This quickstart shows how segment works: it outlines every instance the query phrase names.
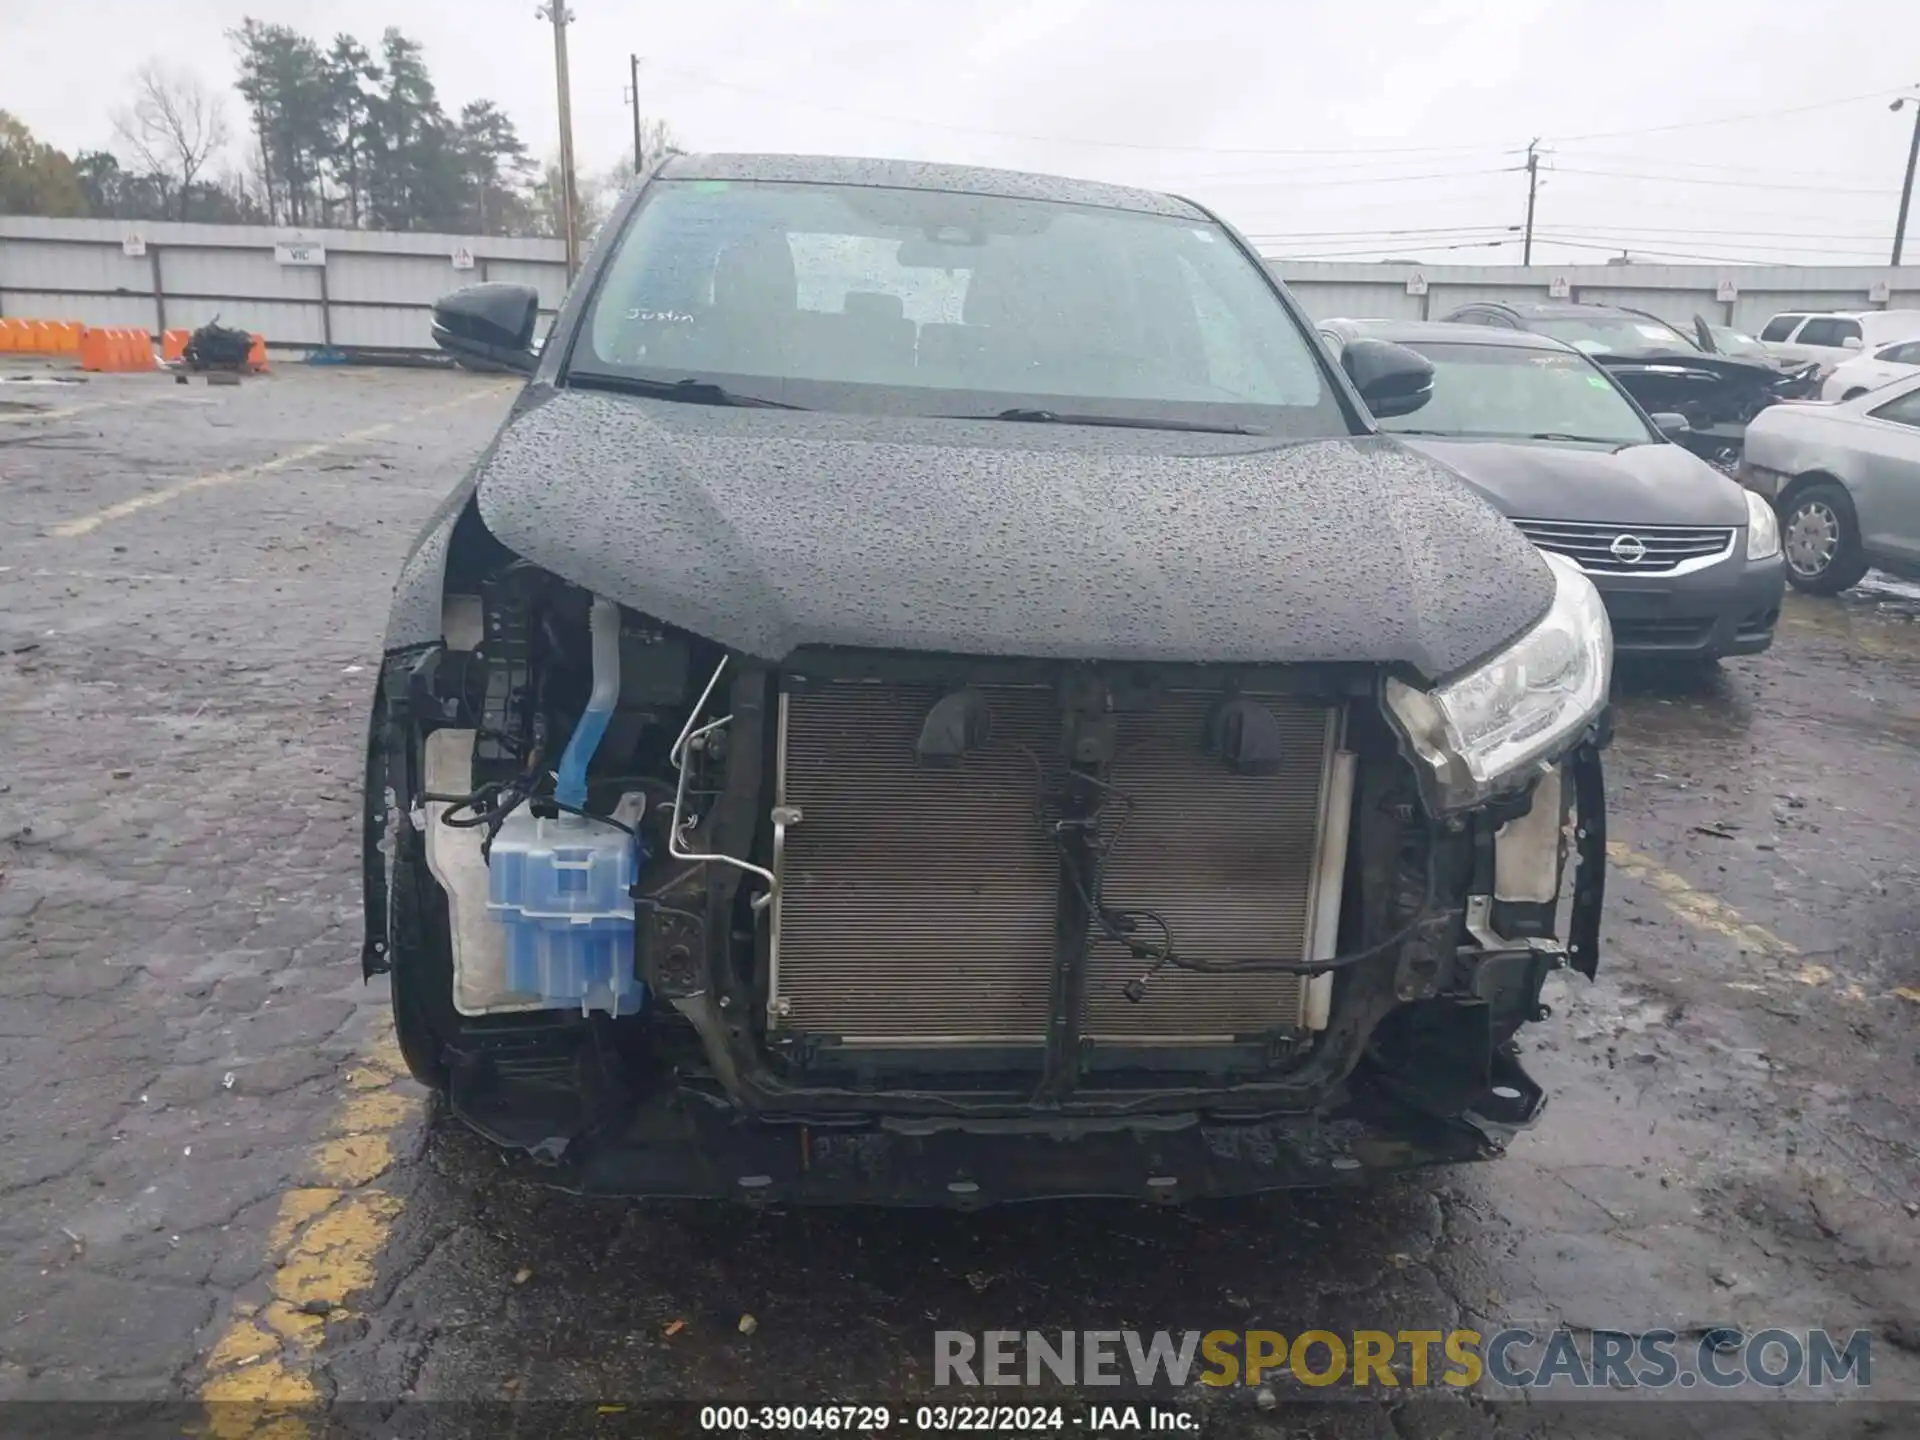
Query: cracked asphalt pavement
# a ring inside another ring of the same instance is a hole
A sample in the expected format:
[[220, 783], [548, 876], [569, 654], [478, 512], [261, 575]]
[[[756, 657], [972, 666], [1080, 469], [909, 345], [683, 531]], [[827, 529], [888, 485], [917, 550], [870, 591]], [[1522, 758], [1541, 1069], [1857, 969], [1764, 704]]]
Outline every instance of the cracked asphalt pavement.
[[[1704, 677], [1622, 672], [1609, 771], [1613, 860], [1599, 981], [1559, 984], [1526, 1061], [1554, 1098], [1502, 1162], [1352, 1190], [1165, 1211], [1114, 1205], [1019, 1207], [971, 1215], [621, 1204], [557, 1194], [437, 1113], [393, 1055], [383, 988], [359, 981], [356, 828], [362, 730], [390, 582], [418, 524], [485, 444], [511, 397], [505, 381], [436, 371], [283, 371], [227, 390], [130, 375], [71, 385], [0, 383], [0, 1399], [779, 1401], [846, 1401], [928, 1393], [935, 1330], [1492, 1328], [1520, 1319], [1587, 1328], [1870, 1327], [1876, 1394], [1920, 1402], [1920, 845], [1920, 592], [1875, 580], [1836, 602], [1791, 598], [1775, 650]], [[1504, 1405], [1400, 1391], [1312, 1412], [1263, 1411], [1247, 1390], [1207, 1397], [1218, 1432], [1406, 1437], [1920, 1433], [1920, 1412], [1790, 1404], [1728, 1409]]]

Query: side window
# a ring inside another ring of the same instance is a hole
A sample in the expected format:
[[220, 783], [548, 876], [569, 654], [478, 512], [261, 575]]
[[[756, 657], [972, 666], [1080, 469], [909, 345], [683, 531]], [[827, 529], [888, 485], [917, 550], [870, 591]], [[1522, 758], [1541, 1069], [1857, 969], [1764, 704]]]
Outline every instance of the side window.
[[1861, 338], [1861, 330], [1857, 321], [1833, 317], [1816, 317], [1808, 319], [1796, 338], [1796, 343], [1815, 346], [1838, 347], [1844, 339], [1851, 338], [1857, 340]]
[[1908, 341], [1885, 347], [1878, 352], [1875, 358], [1881, 361], [1899, 364], [1920, 365], [1920, 341]]
[[1485, 311], [1469, 309], [1458, 312], [1450, 318], [1451, 322], [1485, 326], [1496, 324], [1495, 320]]
[[1875, 418], [1910, 427], [1920, 429], [1920, 389], [1912, 389], [1905, 394], [1869, 412]]
[[1858, 342], [1863, 340], [1863, 333], [1861, 325], [1857, 321], [1843, 319], [1835, 322], [1836, 326], [1835, 339], [1833, 343], [1840, 344], [1850, 340]]
[[1757, 338], [1765, 342], [1783, 342], [1787, 340], [1802, 317], [1790, 314], [1772, 317]]

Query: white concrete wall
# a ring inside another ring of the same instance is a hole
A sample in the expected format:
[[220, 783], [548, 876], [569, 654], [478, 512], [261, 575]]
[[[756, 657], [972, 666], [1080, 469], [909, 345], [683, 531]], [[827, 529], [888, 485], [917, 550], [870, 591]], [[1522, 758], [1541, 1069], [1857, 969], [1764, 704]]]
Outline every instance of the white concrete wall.
[[[564, 245], [558, 240], [216, 225], [55, 219], [0, 215], [0, 315], [149, 329], [193, 328], [211, 319], [264, 335], [275, 346], [431, 350], [430, 306], [451, 289], [489, 279], [531, 284], [540, 292], [543, 313], [553, 314], [565, 293]], [[293, 241], [325, 249], [324, 267], [278, 264], [274, 245]], [[462, 246], [474, 255], [474, 269], [455, 270], [451, 257]], [[132, 234], [144, 241], [144, 255], [127, 255], [124, 241]]]
[[[430, 350], [430, 305], [445, 292], [486, 278], [535, 285], [550, 316], [565, 293], [564, 247], [559, 240], [421, 234], [0, 216], [0, 315], [161, 329], [196, 326], [218, 315], [223, 323], [261, 333], [274, 345]], [[1686, 326], [1696, 314], [1754, 332], [1777, 310], [1920, 308], [1920, 267], [1626, 266], [1530, 267], [1270, 261], [1313, 317], [1437, 318], [1474, 299], [1547, 299], [1555, 278], [1566, 279], [1572, 298], [1630, 305]], [[295, 241], [324, 247], [324, 268], [277, 264], [274, 244]], [[451, 255], [463, 246], [476, 257], [473, 270], [454, 270]], [[123, 240], [132, 233], [145, 240], [144, 256], [124, 254]], [[1730, 303], [1715, 298], [1721, 282], [1732, 281], [1738, 293]], [[1417, 274], [1427, 283], [1425, 295], [1409, 294], [1408, 281]], [[1876, 281], [1890, 287], [1887, 301], [1869, 299]]]
[[[1643, 310], [1686, 328], [1696, 313], [1754, 334], [1777, 312], [1798, 309], [1817, 310], [1920, 309], [1920, 267], [1814, 267], [1655, 265], [1550, 267], [1372, 264], [1268, 260], [1269, 267], [1283, 279], [1313, 319], [1356, 318], [1441, 319], [1460, 304], [1493, 300], [1547, 300], [1555, 279], [1565, 279], [1572, 299], [1621, 305]], [[1716, 299], [1721, 282], [1732, 282], [1737, 295], [1730, 302]], [[1417, 276], [1427, 284], [1424, 296], [1409, 293], [1408, 282]], [[1877, 281], [1888, 285], [1888, 299], [1870, 299]]]

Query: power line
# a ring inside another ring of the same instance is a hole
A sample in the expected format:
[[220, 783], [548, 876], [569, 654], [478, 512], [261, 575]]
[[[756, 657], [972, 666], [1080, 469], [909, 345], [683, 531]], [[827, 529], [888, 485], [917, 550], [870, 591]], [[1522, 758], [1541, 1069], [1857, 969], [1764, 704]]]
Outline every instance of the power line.
[[[1136, 152], [1269, 156], [1458, 155], [1502, 148], [1493, 144], [1399, 147], [1344, 146], [1328, 148], [1234, 147], [1135, 142], [1041, 134], [860, 110], [787, 95], [654, 61], [655, 69], [690, 82], [749, 94], [778, 103], [868, 120], [1041, 143]], [[1901, 87], [1888, 87], [1876, 91], [1775, 110], [1556, 138], [1558, 143], [1572, 143], [1719, 126], [1807, 113], [1872, 100], [1883, 100], [1902, 91]]]
[[1467, 241], [1435, 245], [1416, 243], [1401, 247], [1386, 245], [1374, 245], [1352, 250], [1319, 249], [1311, 251], [1277, 255], [1261, 252], [1264, 260], [1308, 260], [1365, 259], [1379, 255], [1384, 251], [1400, 249], [1431, 253], [1449, 252], [1471, 249], [1493, 249], [1520, 243], [1518, 235], [1500, 239]]
[[[1574, 240], [1590, 240], [1602, 242], [1614, 248], [1654, 250], [1669, 242], [1653, 236], [1649, 244], [1640, 243], [1645, 237], [1627, 233], [1576, 229], [1539, 232], [1542, 242], [1563, 243]], [[1775, 254], [1829, 256], [1870, 256], [1878, 253], [1878, 247], [1872, 250], [1827, 246], [1808, 247], [1761, 242], [1749, 245], [1734, 243], [1719, 248], [1755, 254]], [[1689, 240], [1681, 239], [1676, 243], [1689, 244]]]
[[[1345, 152], [1344, 158], [1316, 160], [1305, 166], [1286, 165], [1282, 166], [1262, 165], [1257, 168], [1237, 168], [1221, 170], [1181, 170], [1181, 180], [1243, 180], [1258, 181], [1299, 174], [1345, 173], [1384, 166], [1402, 167], [1436, 163], [1452, 163], [1454, 156], [1444, 160], [1392, 155], [1364, 159], [1368, 152]], [[1524, 146], [1485, 146], [1459, 154], [1459, 159], [1516, 160], [1524, 155]]]
[[1603, 222], [1562, 221], [1558, 228], [1579, 230], [1583, 233], [1603, 234], [1617, 232], [1641, 235], [1677, 236], [1687, 238], [1774, 238], [1796, 240], [1863, 241], [1879, 244], [1886, 238], [1882, 232], [1873, 234], [1758, 230], [1747, 227], [1732, 230], [1697, 227], [1666, 227], [1643, 225], [1619, 225]]
[[1678, 130], [1713, 127], [1750, 121], [1779, 118], [1860, 103], [1870, 100], [1883, 101], [1904, 91], [1904, 86], [1890, 86], [1878, 90], [1840, 98], [1773, 110], [1753, 112], [1707, 120], [1682, 122], [1580, 135], [1554, 137], [1557, 143], [1571, 144], [1577, 142], [1671, 132]]
[[1621, 162], [1665, 168], [1704, 170], [1720, 173], [1749, 174], [1764, 176], [1794, 176], [1830, 180], [1870, 180], [1876, 177], [1851, 172], [1792, 170], [1771, 166], [1765, 167], [1652, 157], [1621, 151], [1603, 151], [1583, 150], [1573, 157], [1581, 161]]
[[1398, 155], [1436, 155], [1484, 152], [1495, 147], [1488, 144], [1415, 147], [1359, 147], [1305, 148], [1232, 147], [1145, 143], [1039, 134], [860, 110], [799, 98], [694, 72], [654, 61], [655, 71], [671, 74], [688, 81], [758, 96], [779, 103], [851, 117], [955, 132], [1025, 140], [1033, 142], [1141, 152], [1169, 152], [1261, 156], [1341, 156], [1359, 154]]
[[1765, 258], [1748, 255], [1731, 255], [1720, 253], [1706, 253], [1667, 249], [1662, 247], [1632, 245], [1617, 239], [1603, 241], [1597, 237], [1589, 240], [1557, 237], [1543, 237], [1543, 242], [1568, 248], [1604, 251], [1615, 254], [1633, 252], [1656, 259], [1667, 260], [1690, 260], [1739, 265], [1765, 265], [1769, 263]]
[[1511, 225], [1462, 225], [1449, 226], [1292, 232], [1244, 232], [1249, 239], [1256, 241], [1289, 241], [1307, 239], [1349, 239], [1378, 238], [1388, 239], [1442, 235], [1450, 238], [1473, 234], [1517, 233], [1520, 227]]
[[1737, 180], [1723, 180], [1693, 176], [1665, 176], [1561, 166], [1554, 166], [1553, 173], [1559, 175], [1578, 175], [1625, 179], [1646, 182], [1789, 191], [1799, 193], [1842, 194], [1861, 195], [1884, 198], [1888, 192], [1885, 188], [1877, 189], [1775, 184]]
[[1401, 183], [1421, 183], [1483, 175], [1512, 173], [1523, 167], [1502, 166], [1490, 168], [1457, 171], [1425, 172], [1416, 174], [1382, 177], [1355, 177], [1333, 180], [1310, 180], [1289, 184], [1289, 189], [1312, 189], [1335, 188], [1359, 185], [1377, 185]]

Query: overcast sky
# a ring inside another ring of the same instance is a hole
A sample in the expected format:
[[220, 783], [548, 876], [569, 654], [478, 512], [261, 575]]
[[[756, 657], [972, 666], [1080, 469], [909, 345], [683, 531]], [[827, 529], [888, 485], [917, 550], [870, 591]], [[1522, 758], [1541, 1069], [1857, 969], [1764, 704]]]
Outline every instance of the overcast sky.
[[[1920, 80], [1920, 3], [1864, 0], [1839, 10], [1795, 0], [1686, 4], [1623, 0], [1345, 0], [1329, 5], [1223, 0], [711, 0], [655, 3], [571, 0], [574, 131], [582, 169], [607, 167], [630, 142], [626, 57], [640, 54], [643, 111], [669, 120], [685, 148], [817, 151], [950, 160], [1060, 172], [1173, 188], [1214, 205], [1274, 255], [1517, 262], [1518, 244], [1487, 247], [1525, 214], [1524, 147], [1544, 142], [1535, 262], [1594, 262], [1624, 247], [1647, 257], [1875, 264], [1887, 258], [1914, 107], [1890, 115], [1887, 103]], [[110, 145], [114, 83], [154, 56], [230, 87], [234, 62], [224, 33], [249, 15], [295, 26], [323, 40], [345, 29], [372, 46], [390, 24], [422, 41], [446, 110], [483, 95], [504, 105], [538, 154], [557, 150], [551, 31], [523, 0], [0, 0], [0, 104], [66, 151]], [[1920, 216], [1907, 249], [1920, 260]]]

